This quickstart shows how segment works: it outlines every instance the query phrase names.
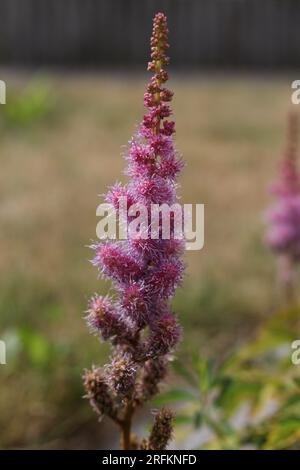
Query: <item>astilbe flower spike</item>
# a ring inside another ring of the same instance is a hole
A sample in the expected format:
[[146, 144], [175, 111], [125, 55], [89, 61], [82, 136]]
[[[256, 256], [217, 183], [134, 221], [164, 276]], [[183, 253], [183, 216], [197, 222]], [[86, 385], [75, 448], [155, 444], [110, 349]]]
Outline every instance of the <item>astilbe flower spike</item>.
[[[181, 258], [184, 248], [184, 241], [175, 237], [172, 225], [170, 239], [163, 238], [160, 220], [156, 237], [143, 237], [137, 234], [125, 240], [103, 242], [92, 246], [95, 252], [93, 263], [99, 270], [101, 276], [112, 281], [117, 294], [114, 299], [95, 294], [89, 302], [86, 319], [91, 332], [103, 340], [110, 341], [113, 347], [110, 363], [102, 368], [96, 366], [85, 372], [84, 381], [87, 397], [98, 414], [108, 416], [120, 426], [122, 449], [148, 448], [160, 450], [166, 447], [172, 436], [172, 413], [164, 408], [156, 414], [153, 428], [148, 439], [139, 440], [131, 434], [132, 417], [136, 409], [159, 392], [159, 383], [165, 378], [172, 351], [180, 340], [181, 330], [176, 317], [171, 309], [170, 303], [177, 286], [181, 284], [184, 268]], [[167, 18], [163, 13], [157, 13], [154, 18], [151, 42], [151, 59], [148, 68], [153, 74], [144, 96], [144, 101], [147, 111], [133, 138], [129, 143], [129, 149], [125, 156], [127, 163], [126, 173], [130, 179], [126, 187], [118, 183], [110, 187], [105, 199], [119, 212], [121, 198], [127, 197], [127, 206], [142, 202], [148, 209], [153, 204], [172, 204], [177, 201], [175, 179], [184, 165], [174, 149], [173, 138], [176, 124], [170, 118], [172, 112], [169, 104], [174, 94], [165, 86], [169, 76], [164, 67], [170, 62], [167, 56], [168, 42]], [[146, 232], [150, 231], [150, 220]]]
[[271, 191], [276, 198], [276, 202], [272, 206], [266, 213], [266, 220], [269, 225], [266, 235], [266, 243], [274, 253], [278, 256], [279, 276], [279, 280], [284, 287], [286, 300], [288, 302], [292, 302], [294, 293], [293, 289], [295, 270], [295, 266], [300, 260], [300, 176], [297, 168], [296, 159], [297, 142], [298, 128], [298, 119], [295, 113], [291, 112], [288, 116], [287, 137], [287, 143], [281, 164], [279, 178], [271, 187]]

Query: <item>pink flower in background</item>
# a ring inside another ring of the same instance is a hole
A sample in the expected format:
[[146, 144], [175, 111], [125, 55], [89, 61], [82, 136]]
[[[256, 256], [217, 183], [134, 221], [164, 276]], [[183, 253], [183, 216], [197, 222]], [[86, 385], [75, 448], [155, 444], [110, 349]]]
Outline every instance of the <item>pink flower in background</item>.
[[288, 118], [287, 147], [282, 160], [278, 179], [271, 187], [271, 193], [275, 196], [276, 201], [266, 213], [266, 220], [269, 226], [266, 235], [266, 244], [279, 256], [280, 278], [285, 284], [292, 284], [294, 275], [294, 264], [300, 260], [300, 178], [296, 163], [297, 125], [297, 117], [294, 113], [290, 113]]
[[[98, 413], [110, 416], [121, 427], [123, 448], [153, 448], [154, 441], [157, 449], [166, 446], [171, 436], [172, 429], [170, 412], [164, 408], [158, 415], [149, 439], [133, 443], [130, 430], [132, 417], [136, 408], [158, 392], [158, 384], [165, 376], [170, 354], [180, 339], [181, 329], [169, 303], [182, 280], [184, 268], [181, 258], [185, 242], [174, 237], [174, 228], [171, 223], [170, 239], [163, 239], [160, 221], [157, 239], [150, 239], [150, 220], [146, 238], [135, 236], [122, 241], [108, 241], [91, 246], [95, 251], [93, 262], [102, 277], [111, 280], [117, 294], [114, 298], [95, 295], [90, 302], [86, 318], [91, 331], [104, 340], [110, 340], [114, 346], [110, 364], [102, 368], [95, 368], [86, 372], [84, 380], [87, 396]], [[147, 67], [153, 74], [143, 99], [147, 112], [130, 143], [125, 158], [127, 162], [125, 173], [130, 179], [128, 185], [114, 184], [104, 198], [118, 210], [120, 198], [127, 197], [128, 205], [141, 202], [149, 211], [152, 204], [172, 204], [177, 200], [175, 179], [184, 165], [174, 148], [173, 137], [175, 130], [175, 122], [168, 119], [172, 114], [169, 104], [174, 94], [164, 86], [169, 78], [164, 68], [169, 62], [166, 52], [169, 46], [167, 40], [168, 33], [166, 16], [159, 12], [154, 19], [151, 43], [151, 61]], [[165, 422], [167, 427], [164, 431], [160, 426]], [[163, 437], [163, 443], [159, 438], [158, 429]]]
[[277, 253], [287, 254], [293, 259], [298, 259], [300, 254], [300, 185], [299, 174], [296, 165], [296, 148], [297, 120], [295, 114], [290, 114], [288, 122], [288, 144], [282, 161], [278, 180], [271, 187], [271, 191], [276, 198], [276, 202], [269, 210], [266, 215], [269, 226], [266, 238], [267, 244]]

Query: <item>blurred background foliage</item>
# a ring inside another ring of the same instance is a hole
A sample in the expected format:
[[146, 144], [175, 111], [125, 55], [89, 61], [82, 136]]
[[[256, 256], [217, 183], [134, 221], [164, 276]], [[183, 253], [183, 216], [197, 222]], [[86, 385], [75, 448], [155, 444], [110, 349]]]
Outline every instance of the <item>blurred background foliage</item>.
[[[120, 155], [143, 113], [142, 98], [146, 76], [126, 73], [70, 74], [49, 73], [41, 76], [32, 73], [4, 71], [1, 76], [9, 84], [7, 102], [0, 110], [0, 137], [1, 141], [0, 204], [0, 338], [7, 342], [7, 366], [0, 366], [1, 393], [0, 398], [0, 447], [5, 448], [112, 448], [118, 446], [114, 430], [106, 420], [99, 426], [96, 417], [82, 398], [81, 374], [84, 367], [104, 362], [109, 350], [88, 334], [82, 317], [89, 297], [95, 292], [106, 292], [110, 287], [97, 279], [97, 273], [87, 260], [91, 255], [87, 246], [96, 236], [96, 208], [107, 185], [122, 177], [124, 163]], [[273, 179], [284, 140], [284, 129], [290, 90], [290, 77], [277, 78], [184, 74], [173, 73], [171, 85], [175, 92], [174, 109], [177, 122], [177, 147], [187, 163], [181, 182], [182, 202], [206, 204], [205, 246], [203, 251], [186, 253], [187, 274], [183, 288], [178, 293], [174, 305], [184, 327], [184, 337], [167, 384], [154, 407], [164, 402], [177, 405], [176, 445], [191, 448], [233, 448], [246, 446], [264, 448], [290, 448], [299, 446], [298, 367], [291, 365], [289, 344], [299, 336], [298, 309], [276, 314], [280, 307], [280, 295], [275, 283], [275, 261], [263, 245], [262, 214], [268, 202], [267, 185]], [[138, 419], [137, 430], [144, 431], [144, 415]], [[174, 384], [183, 373], [181, 386], [174, 390]], [[267, 413], [267, 417], [259, 420], [260, 413]]]
[[254, 339], [219, 361], [211, 354], [208, 359], [193, 352], [183, 361], [174, 361], [174, 370], [182, 379], [183, 387], [170, 390], [156, 399], [156, 405], [164, 405], [171, 402], [178, 405], [177, 419], [177, 432], [186, 448], [215, 449], [227, 450], [231, 449], [299, 449], [300, 443], [299, 421], [300, 417], [300, 376], [296, 365], [291, 362], [292, 349], [291, 345], [295, 339], [295, 331], [299, 331], [299, 307], [278, 312], [261, 324]]
[[20, 89], [8, 90], [7, 97], [10, 106], [4, 106], [1, 115], [1, 125], [12, 128], [24, 128], [34, 124], [51, 118], [52, 112], [54, 113], [55, 103], [52, 101], [54, 97], [46, 83], [40, 79], [41, 80], [34, 80], [28, 84], [25, 88]]

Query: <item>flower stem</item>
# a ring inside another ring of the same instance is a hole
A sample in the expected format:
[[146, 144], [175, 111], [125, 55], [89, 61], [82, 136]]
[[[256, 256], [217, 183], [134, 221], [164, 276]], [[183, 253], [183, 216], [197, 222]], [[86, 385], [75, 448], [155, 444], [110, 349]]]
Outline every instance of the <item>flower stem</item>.
[[124, 419], [121, 424], [121, 446], [122, 450], [130, 450], [131, 446], [131, 430], [133, 411], [132, 403], [130, 401], [127, 406], [125, 414]]

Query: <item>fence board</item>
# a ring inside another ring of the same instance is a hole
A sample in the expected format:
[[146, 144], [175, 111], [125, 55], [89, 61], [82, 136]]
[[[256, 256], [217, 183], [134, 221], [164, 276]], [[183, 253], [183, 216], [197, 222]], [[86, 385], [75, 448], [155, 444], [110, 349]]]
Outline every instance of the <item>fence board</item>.
[[148, 55], [148, 42], [151, 29], [151, 20], [155, 11], [162, 10], [166, 12], [169, 18], [172, 64], [179, 66], [214, 66], [279, 68], [300, 66], [300, 2], [295, 0], [57, 0], [0, 0], [0, 64], [26, 64], [91, 65], [95, 66], [136, 64], [143, 63]]

